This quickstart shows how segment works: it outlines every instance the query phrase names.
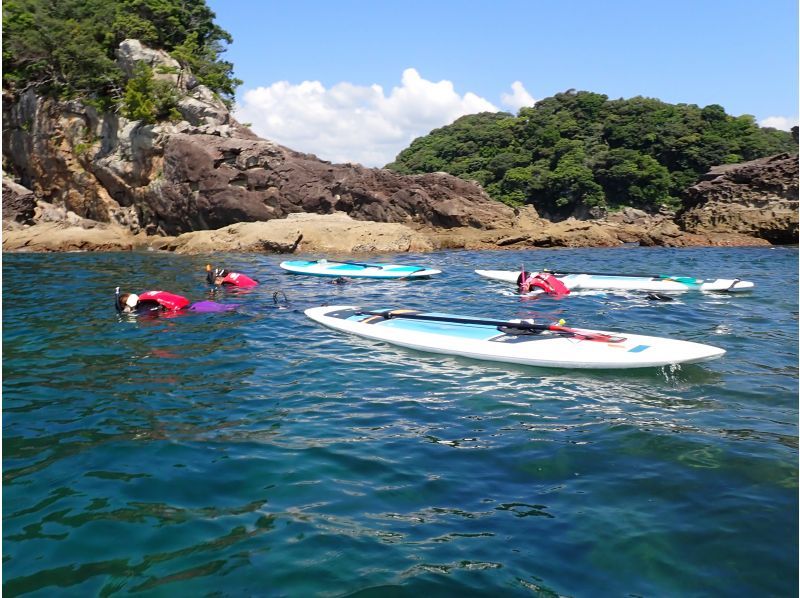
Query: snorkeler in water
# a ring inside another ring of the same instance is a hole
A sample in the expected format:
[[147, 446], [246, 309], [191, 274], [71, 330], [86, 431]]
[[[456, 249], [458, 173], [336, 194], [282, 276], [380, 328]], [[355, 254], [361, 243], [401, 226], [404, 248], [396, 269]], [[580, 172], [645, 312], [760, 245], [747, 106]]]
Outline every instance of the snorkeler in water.
[[206, 276], [208, 283], [217, 286], [233, 286], [243, 288], [248, 288], [257, 286], [259, 281], [239, 272], [232, 272], [223, 268], [212, 268], [210, 264], [206, 264]]
[[570, 294], [570, 291], [563, 282], [553, 275], [547, 272], [526, 272], [523, 268], [516, 282], [520, 293], [525, 294], [537, 289], [549, 295], [562, 296]]
[[203, 301], [192, 303], [185, 297], [164, 291], [147, 291], [140, 294], [130, 293], [120, 293], [117, 286], [115, 293], [115, 307], [119, 313], [126, 313], [139, 315], [163, 312], [178, 312], [182, 311], [207, 312], [227, 311], [236, 309], [236, 305], [218, 303], [211, 301]]

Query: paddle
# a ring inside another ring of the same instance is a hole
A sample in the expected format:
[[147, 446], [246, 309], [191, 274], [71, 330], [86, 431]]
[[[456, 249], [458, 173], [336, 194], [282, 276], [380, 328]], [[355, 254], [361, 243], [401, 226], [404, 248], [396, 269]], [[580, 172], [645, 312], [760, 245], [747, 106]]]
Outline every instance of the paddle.
[[602, 276], [624, 277], [637, 278], [646, 278], [670, 280], [687, 284], [700, 284], [699, 280], [692, 277], [663, 275], [641, 274], [627, 274], [615, 273], [593, 272], [576, 272], [559, 270], [543, 269], [542, 272], [546, 272], [557, 276], [560, 275], [573, 275], [584, 274]]
[[382, 317], [386, 319], [399, 318], [469, 324], [490, 326], [532, 331], [551, 331], [585, 340], [614, 343], [624, 341], [625, 337], [612, 336], [605, 334], [578, 330], [558, 325], [537, 324], [528, 322], [515, 322], [498, 320], [462, 318], [455, 316], [442, 316], [414, 313], [397, 310], [388, 310], [386, 311], [361, 311], [360, 314]]

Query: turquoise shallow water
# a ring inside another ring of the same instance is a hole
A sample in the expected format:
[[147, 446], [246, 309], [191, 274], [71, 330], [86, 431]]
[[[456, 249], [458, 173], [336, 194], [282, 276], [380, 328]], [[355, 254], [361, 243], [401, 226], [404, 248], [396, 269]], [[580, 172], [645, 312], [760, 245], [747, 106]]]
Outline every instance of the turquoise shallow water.
[[[377, 256], [380, 261], [422, 264], [445, 272], [428, 281], [359, 281], [339, 286], [322, 279], [283, 274], [277, 267], [282, 256], [243, 255], [187, 256], [153, 253], [3, 255], [3, 594], [39, 596], [470, 596], [792, 596], [798, 589], [798, 257], [797, 248], [697, 249], [623, 248], [513, 252], [455, 252]], [[323, 329], [305, 318], [302, 309], [327, 303], [411, 308], [494, 317], [565, 318], [570, 325], [682, 338], [723, 347], [728, 355], [709, 364], [631, 372], [576, 372], [501, 365], [409, 351]], [[752, 279], [756, 291], [741, 296], [686, 294], [669, 303], [632, 295], [588, 293], [561, 299], [520, 299], [509, 287], [478, 278], [473, 269], [512, 269], [522, 265], [576, 270], [652, 272]], [[237, 312], [122, 321], [113, 310], [113, 287], [139, 291], [160, 287], [199, 300], [212, 298], [202, 275], [207, 260], [259, 277], [263, 285], [249, 293], [217, 293], [215, 300], [240, 304]], [[290, 297], [290, 310], [272, 309], [277, 288]]]

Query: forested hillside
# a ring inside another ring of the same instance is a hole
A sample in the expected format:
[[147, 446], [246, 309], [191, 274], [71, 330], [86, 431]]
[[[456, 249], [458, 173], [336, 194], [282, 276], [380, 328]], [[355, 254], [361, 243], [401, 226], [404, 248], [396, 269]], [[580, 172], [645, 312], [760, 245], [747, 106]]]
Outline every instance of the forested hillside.
[[181, 64], [190, 68], [198, 83], [206, 85], [227, 102], [231, 102], [236, 86], [241, 83], [232, 76], [232, 64], [220, 59], [224, 42], [231, 43], [231, 36], [213, 22], [215, 15], [202, 0], [188, 2], [181, 0], [8, 0], [3, 2], [3, 91], [14, 95], [33, 87], [39, 94], [64, 99], [78, 98], [103, 110], [114, 109], [136, 120], [154, 121], [169, 116], [176, 100], [174, 88], [158, 84], [149, 68], [144, 66], [134, 78], [126, 79], [115, 61], [115, 51], [124, 39], [135, 38], [152, 48], [168, 51]]
[[629, 206], [656, 212], [660, 207], [679, 208], [681, 193], [712, 166], [745, 161], [784, 152], [798, 152], [791, 133], [758, 126], [750, 115], [732, 117], [720, 106], [675, 105], [644, 97], [613, 100], [599, 93], [568, 91], [537, 102], [534, 107], [522, 108], [516, 117], [508, 113], [486, 113], [465, 116], [416, 140], [386, 167], [404, 174], [444, 171], [482, 184], [491, 196], [510, 205], [533, 204], [541, 214], [553, 218], [585, 214], [593, 208], [614, 208]]

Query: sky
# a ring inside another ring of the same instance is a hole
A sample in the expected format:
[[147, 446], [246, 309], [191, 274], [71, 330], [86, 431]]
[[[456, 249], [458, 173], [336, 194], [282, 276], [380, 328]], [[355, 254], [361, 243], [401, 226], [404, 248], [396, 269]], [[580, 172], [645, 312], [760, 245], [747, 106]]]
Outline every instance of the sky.
[[206, 0], [216, 15], [215, 22], [234, 37], [222, 58], [234, 64], [234, 75], [243, 81], [236, 94], [234, 116], [262, 137], [332, 162], [384, 166], [415, 139], [466, 114], [490, 111], [517, 112], [521, 107], [570, 89], [606, 94], [611, 99], [645, 96], [671, 103], [720, 104], [730, 115], [752, 114], [761, 125], [787, 130], [798, 123], [798, 0], [313, 0], [312, 0]]

